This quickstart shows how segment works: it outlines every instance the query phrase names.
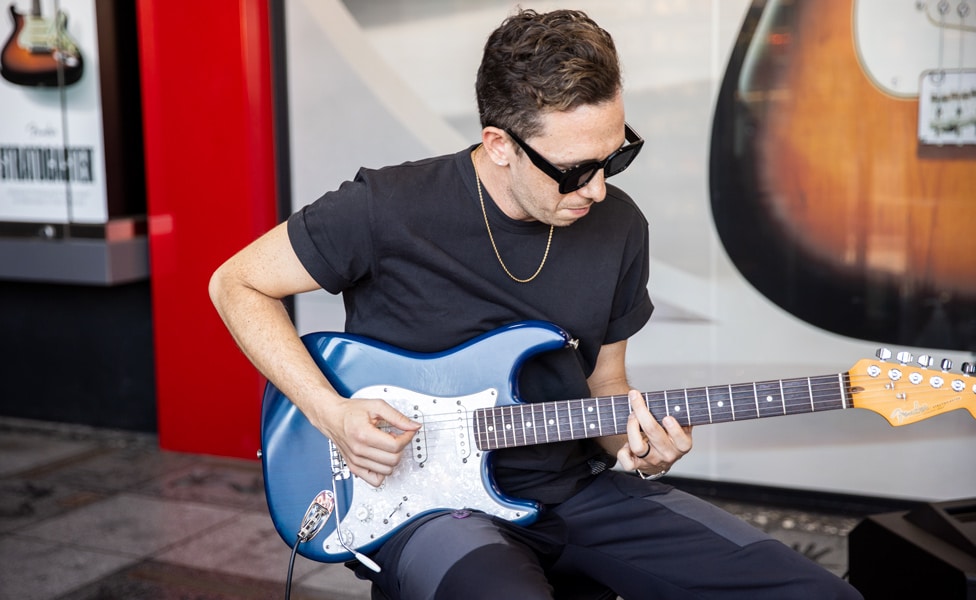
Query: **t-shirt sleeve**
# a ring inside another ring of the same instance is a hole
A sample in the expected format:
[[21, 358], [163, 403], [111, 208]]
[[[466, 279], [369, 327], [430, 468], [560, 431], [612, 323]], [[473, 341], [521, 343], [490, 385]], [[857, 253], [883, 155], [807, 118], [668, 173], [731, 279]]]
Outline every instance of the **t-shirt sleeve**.
[[321, 287], [330, 293], [337, 294], [370, 275], [372, 263], [372, 245], [371, 224], [367, 187], [358, 176], [355, 181], [343, 183], [336, 191], [330, 192], [291, 215], [288, 220], [287, 228], [291, 244], [303, 266]]
[[627, 339], [638, 332], [648, 321], [654, 309], [647, 287], [649, 276], [649, 246], [647, 222], [638, 210], [636, 216], [632, 221], [625, 253], [626, 261], [619, 277], [609, 324], [606, 333], [604, 345]]

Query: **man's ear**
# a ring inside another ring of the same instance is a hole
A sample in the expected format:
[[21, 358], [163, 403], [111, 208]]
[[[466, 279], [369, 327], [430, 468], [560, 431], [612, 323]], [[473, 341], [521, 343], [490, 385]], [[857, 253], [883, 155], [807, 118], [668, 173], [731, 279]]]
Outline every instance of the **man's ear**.
[[482, 131], [482, 144], [488, 156], [494, 164], [501, 166], [507, 166], [514, 156], [514, 150], [512, 140], [502, 129], [491, 126], [487, 126]]

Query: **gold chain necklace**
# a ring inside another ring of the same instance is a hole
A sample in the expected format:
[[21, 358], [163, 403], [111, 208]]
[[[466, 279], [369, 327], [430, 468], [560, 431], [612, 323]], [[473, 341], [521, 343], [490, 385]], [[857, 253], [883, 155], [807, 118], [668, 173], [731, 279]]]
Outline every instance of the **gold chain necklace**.
[[507, 275], [513, 280], [519, 283], [527, 283], [532, 281], [538, 276], [546, 262], [549, 252], [553, 235], [554, 225], [551, 224], [546, 247], [544, 254], [540, 263], [534, 274], [525, 279], [521, 279], [514, 276], [505, 264], [500, 254], [491, 230], [484, 202], [480, 178], [474, 158], [473, 152], [471, 158], [475, 173], [478, 195], [486, 227], [493, 250], [499, 263]]

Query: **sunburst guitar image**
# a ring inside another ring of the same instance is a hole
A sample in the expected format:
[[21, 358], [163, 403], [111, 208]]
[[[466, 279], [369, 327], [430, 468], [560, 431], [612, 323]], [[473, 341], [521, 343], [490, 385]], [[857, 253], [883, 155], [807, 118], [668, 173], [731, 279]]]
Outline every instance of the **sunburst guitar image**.
[[731, 261], [752, 286], [786, 311], [817, 327], [859, 339], [954, 350], [976, 351], [976, 14], [973, 0], [916, 1], [912, 0], [756, 0], [746, 15], [717, 99], [711, 141], [710, 168], [711, 205], [716, 228]]
[[40, 0], [32, 0], [30, 12], [20, 13], [14, 3], [10, 5], [10, 13], [14, 27], [0, 54], [0, 76], [14, 84], [32, 87], [70, 85], [80, 80], [84, 71], [84, 61], [77, 45], [67, 32], [67, 17], [61, 10], [51, 17], [43, 15]]

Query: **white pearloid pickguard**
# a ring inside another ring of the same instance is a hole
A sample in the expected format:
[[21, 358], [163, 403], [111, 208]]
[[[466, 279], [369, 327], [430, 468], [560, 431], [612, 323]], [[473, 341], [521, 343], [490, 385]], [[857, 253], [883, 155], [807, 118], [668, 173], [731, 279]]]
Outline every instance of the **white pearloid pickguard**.
[[[375, 488], [356, 476], [335, 480], [337, 490], [352, 484], [352, 499], [349, 506], [343, 506], [342, 491], [338, 492], [335, 511], [339, 518], [342, 541], [351, 548], [359, 548], [383, 539], [411, 520], [437, 509], [468, 509], [479, 510], [512, 521], [519, 521], [535, 513], [522, 504], [511, 503], [489, 491], [490, 483], [484, 463], [485, 454], [475, 447], [471, 423], [476, 409], [493, 407], [497, 400], [497, 390], [489, 389], [467, 396], [444, 398], [430, 396], [392, 386], [379, 385], [367, 387], [355, 393], [353, 397], [382, 399], [401, 412], [422, 425], [410, 446], [405, 450], [400, 464], [379, 488]], [[342, 554], [347, 552], [338, 539], [336, 530], [322, 542], [325, 553]]]

